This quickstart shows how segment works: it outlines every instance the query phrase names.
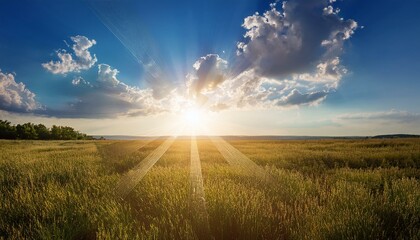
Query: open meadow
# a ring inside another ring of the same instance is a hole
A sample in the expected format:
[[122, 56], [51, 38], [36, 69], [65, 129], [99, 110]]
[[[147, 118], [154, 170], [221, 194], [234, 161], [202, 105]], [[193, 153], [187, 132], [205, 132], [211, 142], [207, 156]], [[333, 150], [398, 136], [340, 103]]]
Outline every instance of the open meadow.
[[168, 139], [161, 138], [152, 140], [118, 141], [34, 141], [0, 140], [0, 239], [420, 239], [420, 139], [301, 140], [224, 140], [220, 138], [190, 138]]

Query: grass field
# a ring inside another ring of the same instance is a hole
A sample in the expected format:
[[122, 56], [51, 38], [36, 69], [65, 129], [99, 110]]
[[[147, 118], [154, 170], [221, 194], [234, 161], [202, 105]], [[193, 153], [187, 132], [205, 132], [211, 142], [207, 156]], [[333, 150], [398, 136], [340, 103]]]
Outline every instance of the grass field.
[[[177, 139], [127, 195], [121, 196], [116, 189], [122, 179], [165, 141], [165, 138], [149, 141], [0, 141], [0, 239], [220, 239], [420, 239], [420, 139], [273, 141], [251, 140], [233, 140], [226, 143], [243, 153], [242, 158], [234, 159], [237, 153], [227, 151], [239, 165], [229, 164], [210, 139], [197, 139], [197, 146], [201, 165], [202, 177], [194, 172], [195, 181], [191, 176], [191, 139]], [[249, 159], [256, 164], [242, 167]], [[195, 190], [201, 186], [204, 190], [204, 196]]]

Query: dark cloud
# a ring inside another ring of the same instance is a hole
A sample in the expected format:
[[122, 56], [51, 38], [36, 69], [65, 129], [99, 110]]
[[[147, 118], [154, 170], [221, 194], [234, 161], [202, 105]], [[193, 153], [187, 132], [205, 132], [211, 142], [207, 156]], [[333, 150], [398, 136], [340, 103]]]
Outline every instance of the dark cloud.
[[280, 77], [298, 73], [304, 73], [310, 71], [320, 63], [327, 62], [339, 56], [341, 53], [343, 41], [349, 38], [357, 27], [357, 23], [353, 20], [345, 20], [340, 17], [337, 12], [327, 1], [317, 0], [292, 0], [282, 4], [282, 11], [277, 10], [276, 5], [272, 4], [272, 8], [262, 15], [255, 14], [246, 18], [242, 26], [248, 31], [245, 33], [246, 41], [238, 43], [238, 53], [241, 61], [248, 63], [247, 67], [255, 69], [258, 74], [265, 77]]
[[245, 18], [242, 26], [246, 29], [243, 41], [237, 43], [237, 57], [232, 60], [231, 66], [223, 65], [222, 69], [215, 67], [217, 62], [224, 62], [216, 55], [208, 55], [198, 60], [194, 66], [195, 70], [190, 88], [194, 91], [203, 93], [205, 100], [212, 102], [213, 109], [222, 109], [227, 105], [233, 107], [241, 108], [246, 107], [266, 108], [277, 107], [286, 107], [315, 104], [321, 102], [332, 91], [337, 88], [340, 80], [347, 73], [347, 69], [341, 65], [340, 58], [343, 51], [344, 42], [352, 36], [357, 27], [357, 23], [352, 19], [345, 20], [339, 16], [339, 10], [332, 5], [335, 1], [315, 0], [293, 0], [285, 2], [280, 6], [276, 3], [270, 5], [271, 9], [261, 15], [257, 13]]

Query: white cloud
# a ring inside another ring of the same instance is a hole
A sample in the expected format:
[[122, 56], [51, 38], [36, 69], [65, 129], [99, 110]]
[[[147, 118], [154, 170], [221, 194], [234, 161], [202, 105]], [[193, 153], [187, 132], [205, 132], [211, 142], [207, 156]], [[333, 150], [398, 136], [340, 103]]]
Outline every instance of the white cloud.
[[[128, 116], [151, 115], [168, 111], [180, 107], [174, 105], [173, 99], [180, 98], [179, 94], [174, 90], [167, 89], [168, 86], [160, 85], [155, 82], [150, 83], [154, 88], [139, 89], [140, 88], [127, 85], [118, 79], [118, 70], [106, 64], [99, 64], [96, 79], [87, 80], [80, 75], [72, 79], [72, 85], [81, 87], [72, 91], [74, 99], [63, 106], [53, 109], [48, 107], [45, 111], [36, 113], [51, 116], [69, 118], [113, 118], [121, 116]], [[91, 55], [89, 49], [97, 42], [82, 36], [70, 37], [74, 44], [72, 46], [73, 53], [68, 53], [64, 50], [58, 50], [57, 55], [60, 60], [56, 62], [43, 63], [43, 67], [54, 74], [65, 74], [71, 72], [79, 72], [82, 70], [91, 68], [97, 61], [96, 55]], [[147, 72], [154, 72], [153, 79], [160, 79], [161, 77], [157, 75], [158, 71], [150, 71]], [[162, 91], [155, 91], [158, 84]], [[153, 68], [156, 64], [151, 64], [147, 67]], [[83, 88], [80, 86], [88, 86], [88, 88]], [[147, 78], [146, 81], [151, 80]]]
[[98, 77], [97, 79], [100, 84], [105, 87], [109, 87], [112, 88], [117, 87], [120, 83], [122, 87], [124, 84], [120, 82], [117, 78], [117, 74], [120, 72], [116, 69], [112, 69], [112, 67], [106, 64], [99, 64], [98, 73]]
[[320, 102], [325, 99], [328, 93], [329, 92], [323, 91], [319, 91], [306, 93], [302, 94], [299, 90], [295, 89], [293, 89], [287, 96], [283, 96], [276, 104], [280, 106], [287, 106], [308, 105], [314, 105]]
[[[69, 102], [65, 108], [56, 110], [48, 108], [47, 115], [59, 117], [78, 118], [112, 118], [120, 116], [128, 116], [151, 115], [167, 111], [168, 108], [163, 107], [164, 104], [167, 104], [168, 98], [157, 100], [153, 97], [153, 89], [141, 89], [130, 86], [122, 82], [117, 77], [119, 71], [106, 64], [98, 64], [98, 75], [96, 81], [90, 81], [90, 87], [88, 91], [76, 97], [76, 101]], [[81, 83], [85, 79], [76, 79], [72, 81]]]
[[[247, 70], [236, 77], [232, 79], [227, 80], [220, 85], [217, 90], [206, 93], [207, 101], [207, 105], [210, 109], [215, 111], [224, 110], [229, 108], [268, 109], [282, 109], [305, 105], [316, 105], [323, 101], [328, 96], [329, 90], [319, 90], [316, 83], [311, 88], [305, 81], [302, 86], [302, 81], [288, 80], [279, 81], [275, 79], [266, 78], [258, 76], [254, 70]], [[299, 90], [304, 89], [304, 94]]]
[[[236, 46], [237, 55], [228, 61], [215, 54], [209, 54], [198, 59], [193, 65], [192, 72], [187, 75], [187, 91], [183, 92], [167, 82], [170, 78], [151, 57], [141, 58], [135, 55], [145, 68], [145, 80], [151, 88], [142, 89], [127, 85], [118, 79], [118, 70], [106, 64], [99, 64], [97, 79], [86, 80], [81, 76], [73, 79], [72, 84], [76, 86], [89, 86], [89, 88], [74, 88], [75, 101], [68, 103], [64, 109], [56, 110], [48, 109], [47, 114], [57, 116], [90, 118], [144, 115], [155, 114], [180, 108], [191, 98], [212, 110], [219, 110], [231, 108], [288, 108], [305, 105], [317, 105], [339, 86], [339, 81], [349, 72], [340, 59], [343, 52], [344, 44], [354, 33], [358, 26], [354, 20], [341, 18], [339, 9], [335, 8], [333, 0], [290, 0], [280, 5], [276, 3], [270, 4], [271, 8], [261, 15], [257, 13], [245, 18], [242, 26], [245, 30], [244, 37]], [[64, 74], [88, 69], [95, 65], [97, 58], [88, 51], [97, 43], [83, 36], [72, 37], [71, 54], [65, 50], [57, 51], [58, 60], [42, 64], [44, 68], [55, 74]]]
[[72, 72], [79, 72], [82, 70], [86, 70], [92, 67], [97, 61], [96, 55], [92, 56], [89, 50], [92, 46], [96, 44], [96, 40], [90, 40], [84, 36], [76, 35], [78, 36], [70, 37], [74, 44], [72, 46], [73, 54], [68, 52], [63, 49], [58, 50], [57, 53], [58, 61], [51, 61], [47, 63], [43, 63], [42, 65], [45, 69], [54, 74], [64, 74]]
[[271, 93], [272, 95], [272, 89], [268, 89], [263, 86], [266, 79], [261, 78], [257, 76], [253, 70], [249, 70], [243, 72], [234, 78], [228, 80], [223, 83], [215, 94], [210, 99], [217, 99], [217, 101], [214, 105], [222, 106], [224, 109], [226, 104], [231, 107], [241, 108], [246, 107], [253, 107], [258, 108], [263, 107], [271, 104], [268, 98]]
[[255, 108], [281, 108], [305, 105], [315, 105], [323, 101], [331, 91], [337, 88], [341, 79], [349, 71], [341, 64], [340, 57], [343, 51], [343, 43], [352, 36], [358, 24], [353, 20], [344, 20], [339, 16], [340, 10], [331, 6], [335, 1], [315, 0], [293, 0], [282, 3], [281, 10], [277, 9], [277, 3], [270, 4], [271, 9], [262, 14], [256, 13], [245, 18], [242, 26], [246, 29], [243, 41], [237, 43], [237, 56], [228, 67], [226, 63], [222, 69], [215, 67], [218, 59], [224, 61], [216, 55], [208, 55], [198, 60], [194, 65], [195, 72], [192, 76], [197, 76], [197, 69], [201, 70], [202, 65], [205, 64], [203, 76], [192, 78], [197, 85], [192, 85], [197, 91], [201, 91], [211, 109], [225, 109], [229, 106], [236, 108], [250, 107]]
[[291, 0], [282, 4], [282, 11], [277, 10], [275, 5], [269, 10], [262, 15], [256, 14], [245, 18], [243, 26], [247, 31], [245, 34], [245, 41], [238, 43], [238, 53], [244, 62], [246, 67], [254, 68], [261, 76], [274, 77], [279, 77], [291, 74], [311, 72], [317, 66], [321, 63], [330, 62], [341, 54], [343, 41], [349, 39], [357, 27], [357, 23], [353, 20], [345, 20], [338, 16], [339, 11], [335, 9], [322, 0], [306, 1], [308, 0]]
[[226, 78], [226, 73], [228, 66], [228, 62], [220, 57], [216, 54], [209, 54], [203, 57], [202, 57], [195, 62], [193, 66], [194, 72], [188, 76], [188, 86], [190, 94], [195, 95], [199, 94], [203, 91], [215, 89], [219, 83], [223, 82]]
[[36, 110], [41, 109], [41, 105], [35, 100], [35, 94], [30, 91], [22, 82], [15, 82], [15, 76], [9, 73], [3, 73], [0, 69], [0, 108], [7, 111], [14, 112], [28, 112]]
[[91, 86], [90, 82], [86, 81], [83, 77], [79, 76], [77, 77], [75, 77], [72, 81], [72, 85], [77, 86], [83, 86], [81, 85]]

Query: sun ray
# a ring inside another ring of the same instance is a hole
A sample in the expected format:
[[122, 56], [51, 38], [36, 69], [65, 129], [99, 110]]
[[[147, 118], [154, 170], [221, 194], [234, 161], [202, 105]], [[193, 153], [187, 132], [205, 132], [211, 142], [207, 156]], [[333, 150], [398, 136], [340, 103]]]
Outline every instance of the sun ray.
[[135, 167], [131, 170], [121, 179], [117, 185], [116, 190], [116, 194], [122, 198], [128, 195], [154, 165], [163, 155], [169, 148], [173, 143], [177, 137], [176, 136], [172, 136], [167, 139], [157, 148], [144, 159]]
[[198, 150], [196, 138], [195, 136], [191, 136], [191, 162], [190, 171], [191, 193], [191, 202], [193, 214], [193, 222], [196, 229], [199, 234], [205, 236], [209, 237], [210, 231], [207, 208], [206, 206], [205, 195], [202, 176], [200, 159]]
[[261, 178], [266, 179], [268, 176], [266, 171], [261, 167], [254, 162], [241, 152], [226, 141], [223, 138], [215, 136], [210, 136], [211, 140], [218, 150], [230, 165], [237, 167], [241, 169], [250, 174], [253, 174]]

